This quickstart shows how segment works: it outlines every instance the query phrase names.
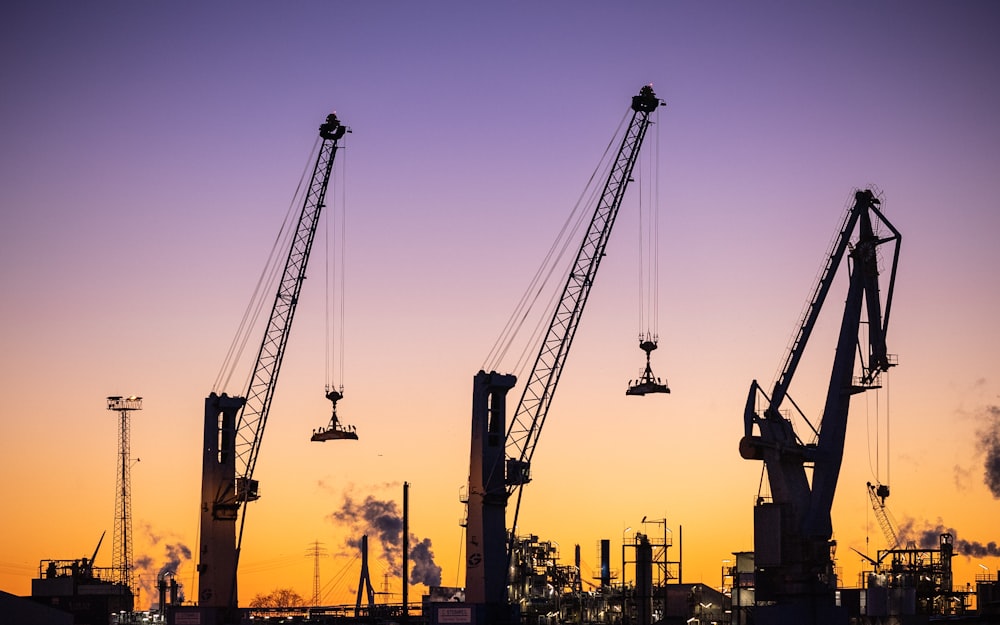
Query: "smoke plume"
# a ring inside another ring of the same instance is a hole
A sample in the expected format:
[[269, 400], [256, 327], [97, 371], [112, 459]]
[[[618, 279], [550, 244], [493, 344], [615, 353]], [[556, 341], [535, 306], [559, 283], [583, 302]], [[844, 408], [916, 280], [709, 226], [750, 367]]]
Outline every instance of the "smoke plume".
[[[332, 513], [331, 518], [337, 523], [348, 527], [351, 533], [345, 542], [350, 548], [359, 549], [361, 544], [361, 535], [366, 534], [376, 539], [381, 546], [383, 558], [388, 565], [392, 574], [401, 575], [402, 539], [403, 521], [395, 502], [381, 500], [369, 495], [360, 504], [347, 494], [341, 509]], [[411, 532], [409, 536], [409, 544], [410, 584], [440, 585], [441, 575], [441, 567], [434, 563], [430, 539], [420, 539]]]
[[441, 586], [441, 567], [434, 564], [430, 538], [417, 542], [417, 537], [411, 534], [411, 544], [409, 556], [413, 564], [410, 576], [410, 584], [422, 584], [426, 586]]
[[[146, 553], [135, 558], [133, 565], [135, 582], [139, 585], [146, 597], [153, 598], [158, 597], [158, 590], [157, 586], [159, 578], [165, 575], [176, 576], [181, 565], [185, 562], [191, 560], [191, 549], [180, 542], [167, 542], [164, 537], [155, 533], [151, 525], [145, 523], [144, 527], [146, 538], [155, 552], [156, 548], [162, 549], [162, 555], [157, 556]], [[183, 590], [178, 597], [183, 601]]]
[[900, 544], [905, 545], [912, 542], [922, 549], [935, 549], [939, 547], [941, 534], [952, 534], [955, 554], [970, 557], [1000, 556], [1000, 546], [994, 541], [984, 543], [960, 539], [956, 530], [952, 528], [945, 527], [940, 521], [934, 526], [925, 523], [922, 529], [915, 529], [916, 522], [912, 519], [906, 519], [899, 527]]
[[159, 578], [167, 574], [176, 575], [179, 568], [183, 561], [191, 559], [191, 551], [186, 545], [179, 543], [174, 544], [165, 544], [166, 556], [166, 561], [160, 569], [158, 574]]
[[347, 496], [341, 510], [334, 512], [332, 516], [338, 522], [354, 530], [359, 530], [345, 540], [352, 548], [359, 548], [361, 544], [360, 534], [371, 534], [381, 544], [384, 556], [394, 574], [399, 574], [399, 557], [401, 557], [401, 537], [403, 523], [395, 502], [379, 500], [370, 495], [359, 505], [351, 497]]
[[995, 498], [1000, 498], [1000, 407], [994, 405], [986, 406], [984, 413], [985, 424], [979, 432], [980, 439], [979, 444], [980, 449], [985, 452], [984, 471], [984, 481]]

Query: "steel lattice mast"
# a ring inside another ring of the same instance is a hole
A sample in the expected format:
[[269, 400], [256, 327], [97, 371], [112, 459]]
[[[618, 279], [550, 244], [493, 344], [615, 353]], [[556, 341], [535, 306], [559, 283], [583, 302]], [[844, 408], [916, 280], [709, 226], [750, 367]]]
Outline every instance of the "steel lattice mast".
[[310, 548], [307, 554], [313, 558], [313, 574], [312, 593], [310, 603], [314, 607], [319, 605], [321, 599], [320, 568], [320, 557], [326, 555], [326, 551], [323, 544], [316, 540]]
[[119, 412], [119, 433], [115, 514], [112, 560], [113, 576], [112, 581], [131, 591], [132, 587], [133, 553], [130, 477], [131, 460], [130, 455], [130, 412], [142, 409], [142, 398], [134, 396], [125, 397], [119, 396], [108, 396], [107, 401], [107, 410]]

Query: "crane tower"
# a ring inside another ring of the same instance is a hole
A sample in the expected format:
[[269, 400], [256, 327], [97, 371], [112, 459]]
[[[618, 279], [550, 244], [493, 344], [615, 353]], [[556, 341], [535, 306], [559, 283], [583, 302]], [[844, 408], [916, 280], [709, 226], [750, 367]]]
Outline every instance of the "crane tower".
[[517, 384], [515, 375], [481, 370], [475, 375], [473, 388], [471, 445], [466, 528], [466, 599], [477, 611], [477, 622], [506, 623], [518, 620], [507, 598], [507, 581], [513, 533], [508, 534], [506, 522], [507, 502], [513, 496], [516, 502], [511, 527], [516, 527], [522, 486], [531, 480], [530, 463], [568, 354], [616, 218], [653, 113], [662, 102], [647, 84], [631, 100], [631, 117], [584, 237], [565, 283], [533, 367], [509, 425], [506, 421], [506, 394]]
[[[879, 387], [881, 376], [897, 363], [894, 355], [888, 353], [886, 339], [901, 239], [900, 234], [879, 209], [881, 201], [872, 190], [858, 190], [833, 245], [770, 398], [754, 379], [744, 411], [744, 434], [739, 447], [743, 459], [763, 461], [772, 497], [759, 496], [754, 510], [756, 589], [755, 621], [762, 625], [792, 623], [847, 624], [848, 614], [836, 601], [837, 580], [833, 557], [834, 546], [831, 510], [843, 459], [851, 396]], [[839, 267], [848, 264], [847, 291], [822, 416], [810, 423], [788, 391]], [[883, 244], [892, 250], [887, 290], [879, 268]], [[808, 426], [810, 434], [796, 432], [790, 414]], [[855, 376], [856, 364], [860, 364], [860, 376]]]
[[315, 236], [340, 139], [349, 131], [333, 113], [319, 127], [320, 144], [312, 175], [291, 241], [247, 390], [241, 397], [212, 391], [205, 401], [202, 477], [200, 541], [198, 571], [198, 605], [217, 623], [238, 623], [241, 619], [238, 610], [237, 574], [247, 504], [260, 498], [254, 471], [292, 323], [305, 277], [305, 272]]
[[119, 412], [119, 435], [115, 515], [113, 545], [113, 582], [120, 584], [122, 588], [131, 589], [133, 560], [130, 482], [130, 412], [142, 409], [142, 398], [133, 395], [128, 397], [116, 396], [107, 396], [107, 410]]

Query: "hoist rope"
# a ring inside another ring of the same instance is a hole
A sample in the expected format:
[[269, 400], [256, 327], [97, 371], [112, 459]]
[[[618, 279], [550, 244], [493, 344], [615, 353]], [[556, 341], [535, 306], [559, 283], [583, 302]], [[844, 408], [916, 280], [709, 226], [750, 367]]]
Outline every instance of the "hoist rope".
[[875, 411], [876, 433], [875, 439], [876, 447], [876, 477], [880, 479], [881, 467], [881, 435], [880, 426], [881, 417], [879, 401], [879, 390], [875, 389], [873, 396]]
[[535, 313], [538, 320], [519, 355], [513, 371], [517, 374], [527, 365], [533, 349], [537, 348], [560, 296], [559, 287], [553, 287], [542, 313], [538, 312], [537, 303], [545, 298], [545, 293], [555, 275], [560, 277], [565, 274], [557, 274], [567, 254], [578, 247], [575, 235], [590, 216], [583, 210], [595, 205], [595, 196], [599, 197], [602, 189], [594, 184], [602, 174], [606, 175], [614, 163], [609, 157], [612, 152], [628, 117], [626, 113], [608, 144], [599, 163], [590, 177], [558, 234], [487, 355], [482, 368], [487, 371], [498, 370], [529, 318]]
[[[878, 413], [876, 409], [874, 420], [874, 433], [873, 435], [872, 419], [873, 421], [871, 404], [866, 393], [866, 437], [869, 472], [876, 483], [880, 483], [879, 472], [879, 443], [878, 436], [879, 430]], [[873, 450], [872, 439], [875, 438], [874, 451], [874, 463], [873, 460]]]
[[[289, 248], [296, 207], [302, 197], [303, 187], [321, 140], [317, 137], [287, 210], [281, 227], [273, 243], [264, 267], [259, 277], [250, 300], [244, 312], [235, 335], [214, 382], [213, 391], [220, 392], [229, 387], [233, 375], [241, 359], [255, 326], [265, 310], [269, 300], [268, 295], [276, 284], [282, 271], [281, 256]], [[249, 380], [253, 373], [251, 370], [247, 375], [246, 381], [240, 393], [249, 385]]]
[[659, 185], [660, 179], [659, 148], [659, 108], [654, 123], [655, 145], [651, 155], [647, 157], [640, 155], [639, 170], [639, 217], [638, 221], [639, 279], [639, 340], [657, 340], [659, 316], [659, 230], [660, 206]]
[[[644, 333], [648, 332], [646, 321], [646, 299], [647, 289], [645, 273], [646, 262], [644, 256], [646, 248], [646, 242], [645, 240], [646, 230], [643, 226], [645, 216], [643, 211], [644, 205], [642, 199], [643, 193], [642, 183], [645, 178], [640, 176], [639, 202], [638, 219], [638, 234], [637, 249], [639, 250], [638, 275], [639, 292], [638, 305], [638, 314], [639, 330], [638, 335], [641, 343]], [[640, 171], [642, 163], [644, 160], [640, 160]]]
[[[525, 368], [529, 366], [537, 348], [545, 338], [551, 320], [560, 301], [562, 293], [556, 282], [555, 287], [549, 290], [549, 298], [541, 314], [536, 316], [536, 322], [528, 340], [524, 344], [513, 370], [517, 376], [521, 376]], [[575, 220], [564, 239], [558, 254], [548, 270], [545, 283], [546, 285], [553, 276], [567, 276], [563, 261], [567, 258], [567, 254], [577, 247], [578, 233], [587, 225], [589, 216], [586, 211], [581, 211], [574, 207], [573, 213]], [[590, 185], [590, 196], [582, 202], [578, 201], [577, 206], [587, 207], [594, 206], [599, 199], [600, 190]], [[593, 178], [599, 176], [606, 177], [611, 166], [610, 162], [607, 167], [600, 171], [595, 170]], [[543, 284], [539, 294], [545, 289]]]
[[333, 330], [332, 309], [331, 302], [333, 295], [332, 275], [331, 266], [333, 262], [331, 258], [331, 228], [335, 234], [336, 228], [330, 226], [334, 221], [332, 211], [327, 211], [326, 219], [324, 223], [324, 324], [325, 341], [324, 380], [327, 391], [331, 390], [331, 382], [333, 374], [331, 361], [333, 350], [333, 341], [332, 334]]
[[[885, 393], [884, 394], [885, 414], [883, 420], [882, 413], [882, 404], [880, 400], [881, 393], [879, 389], [875, 389], [875, 456], [874, 467], [872, 467], [872, 438], [870, 416], [866, 416], [866, 427], [868, 431], [867, 441], [868, 445], [869, 469], [876, 482], [880, 484], [889, 484], [891, 480], [891, 436], [890, 403], [891, 394], [890, 389], [890, 376], [888, 371], [883, 371], [880, 376]], [[881, 478], [883, 465], [885, 469], [885, 482]], [[882, 432], [883, 428], [885, 432], [883, 445]], [[868, 404], [868, 413], [872, 410]], [[882, 452], [884, 446], [884, 460]]]
[[890, 380], [890, 376], [888, 371], [884, 372], [886, 393], [885, 392], [886, 414], [885, 418], [886, 424], [886, 483], [890, 483], [891, 479], [891, 448], [891, 432], [890, 428], [891, 422], [890, 399], [891, 397]]
[[660, 238], [659, 231], [660, 209], [661, 205], [660, 200], [661, 165], [660, 154], [660, 110], [659, 106], [654, 113], [656, 118], [654, 123], [653, 178], [652, 182], [654, 195], [653, 207], [654, 223], [653, 267], [654, 271], [653, 280], [653, 333], [658, 336], [658, 324], [660, 319], [659, 310], [659, 286], [660, 282], [659, 273], [660, 263], [659, 258]]
[[346, 318], [345, 314], [346, 294], [346, 226], [347, 204], [346, 186], [347, 172], [347, 162], [348, 152], [345, 139], [343, 153], [341, 161], [341, 182], [340, 186], [341, 196], [341, 238], [340, 242], [341, 258], [340, 264], [341, 270], [340, 282], [341, 286], [340, 293], [340, 317], [341, 321], [340, 328], [340, 380], [341, 388], [343, 387], [345, 375], [344, 358], [346, 343]]
[[[347, 150], [346, 145], [341, 148], [342, 155], [335, 164], [334, 183], [340, 190], [339, 202], [336, 193], [330, 195], [333, 199], [325, 224], [326, 232], [326, 258], [325, 275], [326, 295], [325, 300], [326, 366], [325, 379], [327, 391], [344, 389], [345, 326], [346, 222], [346, 166]], [[331, 253], [331, 240], [334, 248]]]
[[[834, 233], [826, 247], [826, 251], [812, 281], [812, 289], [803, 304], [794, 326], [787, 340], [784, 352], [773, 377], [770, 388], [774, 390], [786, 371], [796, 347], [796, 341], [800, 338], [802, 330], [816, 302], [817, 293], [821, 286], [822, 280], [828, 271], [839, 271], [839, 267], [834, 268], [830, 263], [835, 251], [853, 212], [854, 200], [854, 195], [852, 194], [845, 202], [840, 228]], [[853, 236], [847, 232], [848, 237]]]

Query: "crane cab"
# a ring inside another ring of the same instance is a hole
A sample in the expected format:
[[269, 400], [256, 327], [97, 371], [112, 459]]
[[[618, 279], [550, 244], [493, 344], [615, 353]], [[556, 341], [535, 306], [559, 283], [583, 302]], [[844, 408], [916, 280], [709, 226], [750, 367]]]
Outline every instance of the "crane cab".
[[343, 394], [335, 390], [330, 390], [326, 396], [332, 403], [332, 414], [328, 426], [314, 429], [310, 440], [314, 442], [324, 442], [328, 440], [359, 440], [354, 426], [342, 424], [338, 419], [336, 410], [338, 401], [343, 398]]

